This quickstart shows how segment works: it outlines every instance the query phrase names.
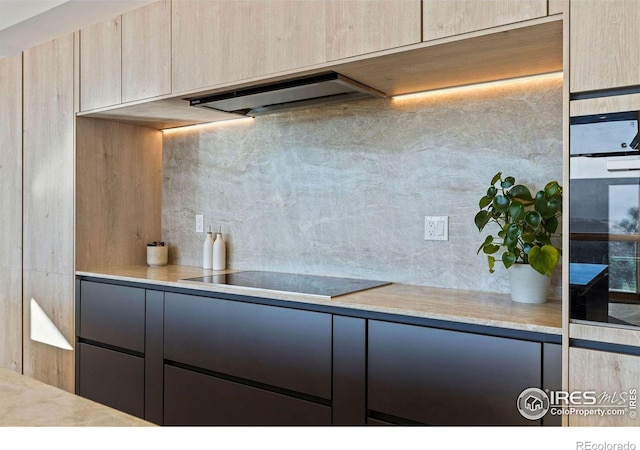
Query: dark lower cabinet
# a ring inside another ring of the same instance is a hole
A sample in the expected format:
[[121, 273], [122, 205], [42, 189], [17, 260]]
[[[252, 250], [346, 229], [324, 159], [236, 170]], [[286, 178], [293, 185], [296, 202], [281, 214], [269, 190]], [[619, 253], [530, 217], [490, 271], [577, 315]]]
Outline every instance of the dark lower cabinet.
[[530, 421], [521, 416], [516, 407], [517, 398], [525, 388], [542, 386], [541, 343], [461, 332], [370, 320], [368, 331], [368, 409], [372, 412], [397, 417], [402, 424], [404, 419], [430, 425], [540, 425], [540, 421]]
[[331, 425], [331, 407], [305, 400], [226, 380], [181, 368], [165, 365], [164, 425], [265, 425], [284, 426], [307, 425]]
[[144, 393], [144, 358], [115, 351], [79, 342], [76, 349], [78, 353], [78, 371], [79, 377], [77, 394], [84, 397], [144, 419], [145, 400]]
[[519, 395], [525, 388], [561, 389], [561, 344], [487, 335], [467, 332], [393, 322], [344, 315], [298, 309], [292, 307], [261, 304], [258, 299], [234, 300], [105, 283], [79, 277], [76, 282], [77, 307], [76, 394], [161, 425], [345, 425], [349, 426], [380, 425], [558, 425], [560, 419], [554, 416], [531, 422], [520, 415], [515, 406]]

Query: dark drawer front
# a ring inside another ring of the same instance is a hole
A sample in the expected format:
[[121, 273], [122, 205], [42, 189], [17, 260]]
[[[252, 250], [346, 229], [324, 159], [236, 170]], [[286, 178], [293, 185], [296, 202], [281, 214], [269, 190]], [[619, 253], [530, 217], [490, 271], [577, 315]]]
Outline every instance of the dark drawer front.
[[331, 425], [331, 407], [232, 382], [171, 366], [165, 366], [165, 386], [164, 425]]
[[331, 399], [331, 315], [284, 308], [184, 295], [167, 293], [165, 297], [165, 359], [174, 361], [327, 399]]
[[522, 417], [516, 409], [517, 397], [527, 387], [541, 387], [541, 344], [519, 340], [375, 321], [369, 321], [368, 396], [370, 410], [433, 425], [539, 425], [540, 421], [530, 421]]
[[143, 353], [144, 349], [145, 315], [145, 293], [144, 289], [82, 281], [80, 288], [80, 321], [78, 335], [82, 338], [107, 344]]
[[77, 347], [79, 354], [79, 395], [144, 419], [144, 359], [142, 358], [86, 344], [79, 343]]

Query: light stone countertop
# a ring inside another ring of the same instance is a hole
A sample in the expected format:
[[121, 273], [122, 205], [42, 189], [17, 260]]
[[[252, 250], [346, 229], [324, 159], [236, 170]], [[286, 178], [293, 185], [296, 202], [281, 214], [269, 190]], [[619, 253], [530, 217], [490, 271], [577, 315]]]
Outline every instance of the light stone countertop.
[[507, 294], [468, 291], [397, 284], [393, 284], [332, 298], [321, 296], [280, 292], [240, 287], [178, 281], [182, 279], [211, 275], [222, 275], [234, 271], [215, 271], [202, 269], [198, 267], [169, 265], [161, 267], [136, 266], [120, 267], [90, 271], [78, 271], [76, 275], [131, 282], [251, 296], [346, 308], [479, 325], [560, 335], [562, 331], [561, 301], [551, 300], [544, 304], [525, 304], [513, 302]]
[[154, 426], [154, 424], [76, 395], [6, 369], [0, 367], [0, 427], [77, 427], [81, 426], [92, 427], [103, 427], [107, 426], [118, 427], [145, 426]]

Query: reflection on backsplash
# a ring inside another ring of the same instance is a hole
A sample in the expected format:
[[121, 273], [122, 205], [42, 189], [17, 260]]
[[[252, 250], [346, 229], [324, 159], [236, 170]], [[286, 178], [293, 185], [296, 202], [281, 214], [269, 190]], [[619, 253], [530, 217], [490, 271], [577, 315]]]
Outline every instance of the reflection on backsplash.
[[[504, 267], [489, 275], [485, 258], [475, 253], [483, 238], [473, 224], [478, 202], [488, 180], [499, 170], [512, 174], [522, 183], [537, 187], [552, 178], [562, 180], [562, 95], [561, 78], [510, 85], [493, 90], [461, 93], [400, 102], [383, 99], [367, 100], [266, 116], [246, 123], [164, 134], [163, 150], [163, 240], [172, 243], [171, 263], [200, 266], [204, 234], [194, 233], [194, 214], [205, 214], [205, 228], [221, 226], [227, 240], [228, 267], [235, 269], [252, 269], [374, 279], [411, 284], [508, 293], [508, 277]], [[424, 241], [424, 215], [449, 215], [449, 241]], [[553, 295], [560, 296], [560, 270], [553, 280]]]

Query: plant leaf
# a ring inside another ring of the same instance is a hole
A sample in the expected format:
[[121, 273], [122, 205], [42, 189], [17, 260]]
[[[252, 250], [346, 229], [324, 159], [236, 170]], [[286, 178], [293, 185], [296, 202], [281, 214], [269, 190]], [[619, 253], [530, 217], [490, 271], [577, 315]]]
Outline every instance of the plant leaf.
[[489, 211], [483, 210], [479, 212], [478, 212], [475, 217], [475, 223], [480, 232], [484, 228], [490, 219], [491, 218], [491, 214]]
[[526, 186], [522, 185], [515, 185], [510, 189], [509, 193], [512, 198], [517, 198], [529, 202], [533, 200], [530, 191]]
[[558, 227], [558, 222], [557, 217], [553, 216], [544, 220], [544, 227], [546, 231], [552, 234], [556, 232]]
[[502, 261], [504, 264], [506, 268], [508, 268], [512, 266], [515, 262], [516, 261], [516, 257], [513, 253], [509, 252], [505, 252], [502, 256]]
[[534, 207], [535, 207], [535, 210], [541, 214], [543, 218], [548, 218], [553, 216], [559, 211], [561, 206], [561, 202], [557, 199], [553, 199], [547, 200], [545, 198], [536, 200]]
[[480, 246], [477, 251], [477, 255], [482, 250], [485, 245], [489, 244], [493, 241], [493, 237], [492, 235], [488, 235]]
[[516, 239], [520, 236], [521, 232], [520, 226], [516, 223], [511, 223], [507, 229], [507, 236], [512, 239]]
[[497, 252], [500, 248], [498, 245], [492, 244], [488, 244], [483, 247], [484, 254], [493, 254]]
[[508, 177], [503, 181], [501, 182], [501, 186], [503, 189], [507, 189], [514, 185], [515, 179], [512, 177]]
[[537, 233], [536, 235], [536, 239], [541, 243], [545, 245], [551, 245], [551, 241], [549, 236], [543, 233]]
[[547, 196], [552, 197], [560, 197], [562, 194], [562, 188], [558, 183], [558, 182], [554, 180], [546, 184], [544, 190]]
[[479, 204], [480, 209], [483, 209], [490, 204], [491, 204], [491, 200], [488, 196], [484, 196], [480, 199]]
[[521, 239], [526, 243], [533, 243], [536, 237], [535, 233], [531, 232], [526, 232], [521, 235]]
[[524, 217], [525, 211], [524, 206], [520, 203], [515, 201], [514, 200], [509, 207], [509, 214], [511, 218], [512, 221], [515, 222], [520, 221]]
[[489, 255], [487, 256], [488, 260], [488, 264], [490, 273], [494, 273], [495, 259], [496, 258], [490, 255]]
[[489, 199], [493, 199], [497, 193], [497, 188], [493, 186], [492, 186], [487, 189], [487, 196]]
[[501, 176], [502, 176], [502, 172], [498, 172], [492, 179], [490, 184], [493, 185], [499, 180], [500, 180]]
[[498, 195], [492, 200], [494, 208], [497, 212], [503, 213], [507, 211], [510, 204], [510, 203], [509, 199], [501, 195]]
[[541, 214], [539, 212], [535, 211], [530, 211], [525, 214], [524, 221], [534, 230], [538, 230], [539, 227], [542, 220]]
[[528, 256], [530, 266], [540, 273], [549, 277], [551, 277], [554, 269], [558, 263], [560, 258], [560, 253], [556, 248], [550, 245], [545, 245], [541, 247], [535, 246], [530, 249]]

